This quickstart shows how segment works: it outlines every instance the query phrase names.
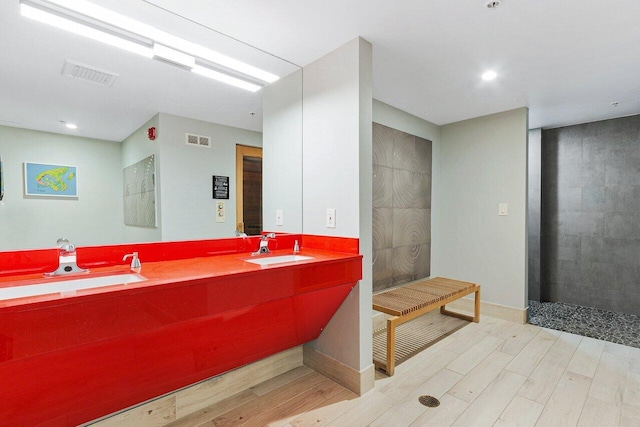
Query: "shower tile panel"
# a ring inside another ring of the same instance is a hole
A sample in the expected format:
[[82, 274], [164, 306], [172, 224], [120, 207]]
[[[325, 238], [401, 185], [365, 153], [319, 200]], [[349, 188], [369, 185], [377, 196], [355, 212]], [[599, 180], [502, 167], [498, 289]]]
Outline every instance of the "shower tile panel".
[[581, 260], [585, 261], [605, 263], [615, 265], [639, 266], [640, 262], [640, 242], [634, 240], [583, 238], [581, 241]]
[[372, 136], [373, 142], [373, 164], [382, 166], [393, 167], [393, 143], [388, 143], [389, 141], [393, 142], [396, 136], [400, 131], [375, 123], [373, 123], [373, 132]]
[[419, 245], [419, 251], [415, 260], [414, 261], [414, 270], [416, 274], [416, 279], [419, 278], [428, 277], [430, 274], [430, 256], [431, 258], [430, 244]]
[[541, 158], [542, 183], [541, 208], [540, 273], [541, 295], [544, 300], [576, 304], [640, 315], [640, 214], [640, 115], [542, 131]]
[[373, 208], [391, 208], [393, 205], [393, 169], [391, 168], [377, 165], [373, 165]]
[[414, 246], [408, 246], [394, 247], [392, 255], [393, 279], [395, 285], [406, 283], [417, 279], [414, 269], [415, 262], [413, 261], [417, 258], [419, 251], [419, 245]]
[[429, 175], [403, 170], [393, 169], [393, 208], [411, 208], [430, 209], [430, 194], [431, 180]]
[[389, 208], [374, 208], [373, 211], [372, 225], [373, 233], [373, 249], [391, 248], [393, 245], [393, 229], [388, 225], [392, 224], [393, 218], [393, 209]]
[[414, 171], [420, 170], [416, 160], [415, 147], [415, 137], [409, 134], [402, 132], [400, 132], [395, 135], [393, 142], [393, 168]]
[[393, 247], [401, 246], [426, 244], [430, 242], [430, 216], [428, 211], [424, 209], [403, 209], [395, 208], [393, 211]]
[[602, 283], [607, 283], [609, 289], [621, 290], [623, 286], [617, 277], [618, 267], [612, 264], [593, 262], [581, 262], [580, 267], [580, 280], [583, 285], [593, 288], [599, 289]]
[[549, 227], [560, 235], [569, 236], [577, 236], [600, 237], [604, 236], [604, 223], [605, 217], [604, 213], [594, 212], [595, 213], [572, 212], [558, 212], [556, 217], [544, 218], [548, 221], [543, 221], [543, 225]]
[[415, 171], [426, 174], [430, 176], [432, 175], [432, 167], [431, 163], [432, 159], [432, 145], [431, 141], [415, 136], [415, 156], [416, 166]]
[[540, 250], [541, 240], [540, 236], [541, 228], [541, 179], [542, 175], [541, 164], [541, 130], [533, 130], [529, 132], [528, 140], [527, 177], [527, 227], [528, 241], [527, 245], [528, 253], [528, 296], [530, 300], [540, 301]]
[[403, 283], [430, 275], [431, 207], [432, 142], [407, 133], [374, 123], [373, 128], [373, 274], [374, 290], [379, 291]]
[[391, 261], [393, 255], [393, 251], [392, 247], [387, 249], [378, 249], [373, 251], [373, 278], [374, 276], [373, 287], [374, 291], [377, 291], [385, 289], [393, 285], [393, 269]]
[[581, 194], [581, 208], [583, 212], [607, 212], [609, 204], [607, 202], [607, 196], [606, 198], [607, 188], [605, 187], [587, 187], [582, 189]]
[[578, 187], [558, 187], [557, 192], [558, 197], [547, 201], [546, 208], [557, 212], [580, 212], [582, 204], [582, 188]]
[[640, 215], [637, 213], [605, 213], [605, 224], [604, 237], [614, 239], [628, 239], [635, 240], [640, 239]]
[[602, 210], [605, 212], [634, 213], [640, 211], [640, 186], [617, 186], [613, 187], [605, 187], [605, 205]]

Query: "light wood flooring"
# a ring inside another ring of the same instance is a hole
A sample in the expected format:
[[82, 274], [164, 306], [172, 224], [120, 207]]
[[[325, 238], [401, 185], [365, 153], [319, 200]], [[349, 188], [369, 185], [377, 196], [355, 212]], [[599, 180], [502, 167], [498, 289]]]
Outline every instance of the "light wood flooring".
[[[300, 367], [209, 407], [185, 419], [174, 422], [170, 426], [332, 426], [347, 427], [370, 426], [576, 426], [640, 426], [640, 349], [620, 345], [530, 325], [523, 325], [484, 316], [479, 324], [471, 323], [396, 367], [393, 378], [376, 373], [375, 389], [359, 397], [341, 386], [306, 367]], [[433, 395], [441, 401], [440, 407], [428, 408], [417, 402], [420, 395]]]

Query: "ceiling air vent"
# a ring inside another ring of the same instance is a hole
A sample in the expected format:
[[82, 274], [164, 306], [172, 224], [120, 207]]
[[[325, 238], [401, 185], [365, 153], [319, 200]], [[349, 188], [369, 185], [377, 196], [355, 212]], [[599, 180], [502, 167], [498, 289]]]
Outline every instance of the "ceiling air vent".
[[210, 137], [186, 133], [186, 140], [185, 138], [186, 145], [205, 147], [209, 148], [211, 145], [211, 141]]
[[106, 70], [72, 61], [68, 59], [66, 59], [61, 74], [65, 76], [69, 76], [80, 80], [104, 86], [111, 87], [119, 75], [115, 73]]

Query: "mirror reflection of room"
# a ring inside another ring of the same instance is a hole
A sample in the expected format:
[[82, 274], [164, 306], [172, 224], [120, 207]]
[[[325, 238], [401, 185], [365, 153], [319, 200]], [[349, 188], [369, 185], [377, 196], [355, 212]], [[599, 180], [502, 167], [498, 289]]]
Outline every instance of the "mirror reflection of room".
[[[251, 178], [245, 187], [247, 215], [236, 220], [237, 208], [243, 205], [237, 194], [235, 151], [236, 144], [262, 150], [265, 139], [277, 144], [301, 144], [301, 133], [293, 138], [284, 137], [288, 125], [277, 108], [268, 108], [271, 114], [263, 115], [263, 102], [273, 104], [285, 92], [300, 92], [301, 68], [149, 4], [108, 4], [109, 8], [137, 21], [163, 23], [155, 32], [130, 35], [137, 43], [132, 51], [56, 28], [47, 15], [66, 18], [58, 7], [29, 2], [5, 2], [1, 5], [0, 24], [15, 36], [1, 41], [4, 67], [0, 71], [3, 93], [0, 103], [0, 151], [3, 155], [5, 198], [0, 232], [4, 237], [0, 243], [0, 250], [52, 247], [62, 234], [80, 245], [88, 245], [229, 237], [249, 218], [248, 234], [258, 234], [264, 229], [262, 198], [287, 197], [301, 205], [301, 191], [274, 196], [281, 178], [270, 179], [275, 162], [266, 163], [267, 185]], [[72, 198], [54, 192], [47, 197], [26, 193], [24, 178], [25, 163], [76, 167], [78, 191]], [[228, 176], [230, 189], [223, 221], [218, 220], [216, 206], [218, 199], [212, 197], [212, 176]], [[150, 179], [126, 182], [131, 167], [151, 157], [156, 160]], [[287, 212], [290, 222], [274, 231], [298, 232], [300, 210]], [[291, 99], [287, 113], [293, 127], [299, 127], [301, 111], [290, 116], [302, 99]], [[192, 45], [192, 59], [176, 56], [177, 46]], [[234, 61], [248, 65], [248, 71], [229, 70]], [[300, 170], [289, 166], [290, 180], [300, 180]], [[103, 17], [100, 24], [111, 30], [116, 25]], [[263, 122], [275, 134], [264, 136]], [[220, 57], [231, 59], [231, 63], [217, 64]], [[265, 86], [274, 85], [265, 100]], [[130, 31], [143, 32], [141, 25]]]

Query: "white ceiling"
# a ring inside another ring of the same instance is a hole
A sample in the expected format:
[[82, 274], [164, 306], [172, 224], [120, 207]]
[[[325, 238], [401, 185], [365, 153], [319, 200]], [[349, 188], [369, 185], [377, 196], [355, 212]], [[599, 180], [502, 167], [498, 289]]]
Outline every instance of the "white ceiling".
[[[530, 107], [530, 128], [560, 126], [640, 113], [640, 0], [503, 0], [497, 11], [486, 10], [485, 0], [325, 0], [321, 1], [305, 0], [147, 0], [299, 65], [305, 65], [360, 35], [373, 44], [374, 98], [440, 125], [524, 106]], [[500, 73], [498, 79], [489, 83], [481, 81], [480, 76], [489, 67]]]
[[[404, 0], [400, 1], [378, 0], [188, 0], [90, 0], [208, 46], [220, 43], [254, 65], [278, 68], [283, 76], [294, 69], [291, 63], [304, 66], [360, 35], [373, 44], [374, 98], [439, 125], [525, 106], [530, 108], [530, 128], [560, 126], [640, 113], [640, 0], [597, 0], [503, 0], [499, 10], [487, 11], [484, 0]], [[18, 0], [0, 1], [0, 124], [121, 141], [159, 111], [260, 131], [262, 123], [261, 92], [253, 94], [79, 37], [21, 17]], [[108, 89], [59, 75], [65, 58], [121, 74], [115, 85]], [[282, 62], [239, 43], [233, 46], [214, 32], [160, 10], [159, 6], [286, 60]], [[500, 75], [494, 82], [482, 82], [480, 76], [487, 68], [494, 68]], [[80, 129], [70, 132], [60, 125], [60, 120], [78, 122]]]

